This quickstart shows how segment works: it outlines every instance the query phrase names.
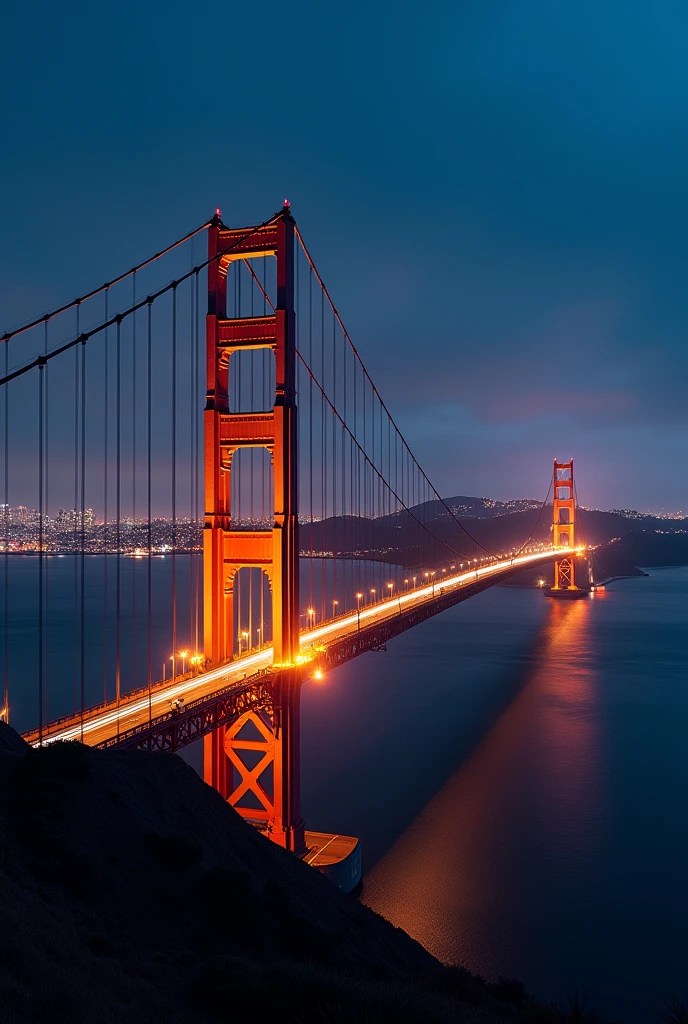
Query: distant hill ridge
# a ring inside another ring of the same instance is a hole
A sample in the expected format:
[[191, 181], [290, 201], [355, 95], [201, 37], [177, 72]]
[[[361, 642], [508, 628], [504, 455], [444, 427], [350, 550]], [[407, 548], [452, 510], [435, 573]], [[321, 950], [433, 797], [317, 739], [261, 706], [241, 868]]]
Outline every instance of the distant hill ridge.
[[505, 501], [482, 497], [459, 496], [445, 497], [443, 501], [458, 518], [491, 518], [539, 508], [543, 501], [535, 499], [516, 499]]
[[[452, 512], [460, 518], [492, 518], [540, 508], [543, 500], [531, 498], [513, 499], [505, 501], [490, 498], [459, 495], [450, 497], [444, 497], [441, 502], [436, 502], [439, 511], [442, 507], [442, 503], [450, 508]], [[623, 519], [659, 522], [666, 525], [666, 529], [685, 528], [688, 523], [688, 516], [684, 517], [677, 515], [660, 515], [650, 512], [643, 512], [633, 509], [611, 509], [607, 510], [591, 508], [581, 505], [581, 511], [622, 517]]]
[[[300, 523], [300, 548], [303, 555], [368, 558], [406, 566], [441, 564], [443, 559], [459, 561], [488, 553], [499, 555], [520, 549], [528, 538], [531, 543], [549, 544], [552, 530], [552, 506], [531, 498], [500, 501], [490, 498], [456, 495], [443, 499], [437, 499], [375, 517], [344, 515]], [[688, 518], [666, 518], [629, 510], [601, 511], [581, 506], [577, 518], [576, 543], [595, 546], [615, 546], [614, 569], [609, 558], [604, 559], [605, 568], [601, 570], [603, 577], [636, 573], [635, 566], [688, 564]]]

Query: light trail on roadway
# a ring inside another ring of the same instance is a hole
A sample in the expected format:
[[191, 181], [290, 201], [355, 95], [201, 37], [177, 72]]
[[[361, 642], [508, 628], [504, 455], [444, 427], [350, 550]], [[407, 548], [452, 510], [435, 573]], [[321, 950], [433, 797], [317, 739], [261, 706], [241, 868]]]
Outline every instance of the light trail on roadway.
[[[43, 735], [43, 744], [62, 740], [81, 740], [91, 745], [101, 743], [133, 728], [142, 721], [158, 717], [169, 711], [172, 701], [190, 699], [195, 700], [242, 685], [246, 677], [272, 665], [272, 646], [266, 647], [182, 681], [155, 685], [148, 694], [121, 698], [119, 706], [111, 705], [85, 713], [83, 721], [76, 716], [53, 730], [48, 726]], [[303, 631], [300, 638], [301, 651], [306, 653], [340, 639], [354, 630], [361, 629], [446, 594], [463, 588], [479, 580], [501, 575], [508, 570], [548, 561], [565, 551], [550, 548], [536, 554], [524, 555], [447, 576], [408, 591], [402, 591], [378, 603], [342, 615], [316, 627]], [[29, 735], [34, 746], [38, 745], [35, 731]]]

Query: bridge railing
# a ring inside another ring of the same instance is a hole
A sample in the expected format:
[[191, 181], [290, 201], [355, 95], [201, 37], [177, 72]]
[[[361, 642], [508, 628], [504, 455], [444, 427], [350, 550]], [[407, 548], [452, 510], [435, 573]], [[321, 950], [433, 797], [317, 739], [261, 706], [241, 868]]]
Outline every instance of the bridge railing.
[[272, 689], [267, 685], [274, 675], [272, 669], [262, 669], [230, 686], [226, 686], [210, 694], [184, 704], [179, 710], [171, 710], [159, 715], [149, 721], [133, 727], [95, 745], [103, 750], [108, 747], [165, 750], [173, 751], [199, 739], [219, 726], [228, 724], [247, 711], [270, 706], [272, 699]]

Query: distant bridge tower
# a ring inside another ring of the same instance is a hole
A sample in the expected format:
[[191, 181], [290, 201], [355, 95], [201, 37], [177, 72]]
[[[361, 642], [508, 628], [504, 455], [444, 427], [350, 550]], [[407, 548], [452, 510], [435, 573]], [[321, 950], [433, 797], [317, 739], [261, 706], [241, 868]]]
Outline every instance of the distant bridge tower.
[[[287, 668], [294, 665], [299, 649], [299, 630], [297, 476], [297, 418], [295, 376], [294, 223], [287, 203], [279, 215], [259, 229], [226, 229], [217, 214], [208, 230], [208, 312], [206, 324], [207, 366], [207, 395], [204, 418], [205, 471], [204, 577], [204, 653], [218, 666], [234, 655], [234, 591], [236, 575], [243, 567], [258, 568], [267, 576], [272, 594], [273, 662], [286, 668], [276, 674], [271, 709], [248, 712], [230, 728], [220, 727], [204, 739], [204, 777], [246, 818], [261, 825], [275, 842], [299, 854], [305, 852], [304, 827], [299, 808], [299, 732], [300, 674]], [[233, 529], [230, 483], [233, 457], [241, 447], [263, 447], [270, 453], [273, 478], [274, 510], [272, 529], [248, 530]], [[277, 296], [275, 311], [269, 315], [227, 319], [227, 272], [231, 261], [255, 259], [268, 255], [276, 258]], [[230, 408], [229, 367], [233, 353], [267, 348], [274, 353], [276, 370], [274, 399], [269, 410], [243, 413]]]
[[553, 586], [550, 592], [558, 596], [571, 596], [584, 593], [575, 585], [575, 565], [574, 560], [575, 538], [575, 510], [573, 462], [561, 463], [555, 460], [553, 474], [553, 534], [552, 543], [555, 548], [571, 549], [568, 553], [555, 561]]

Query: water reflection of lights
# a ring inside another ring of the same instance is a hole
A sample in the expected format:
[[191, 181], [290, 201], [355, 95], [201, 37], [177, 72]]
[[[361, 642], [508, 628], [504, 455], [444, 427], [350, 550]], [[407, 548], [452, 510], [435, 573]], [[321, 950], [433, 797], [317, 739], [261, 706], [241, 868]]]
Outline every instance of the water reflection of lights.
[[[521, 944], [527, 941], [529, 915], [561, 882], [562, 872], [581, 879], [598, 855], [604, 797], [598, 772], [600, 749], [595, 670], [592, 666], [590, 633], [592, 606], [587, 600], [568, 603], [548, 602], [547, 620], [526, 660], [525, 681], [518, 693], [481, 742], [374, 869], [365, 882], [364, 898], [376, 911], [406, 930], [443, 961], [460, 962], [486, 974], [522, 970]], [[505, 962], [505, 948], [513, 953], [513, 963]]]

